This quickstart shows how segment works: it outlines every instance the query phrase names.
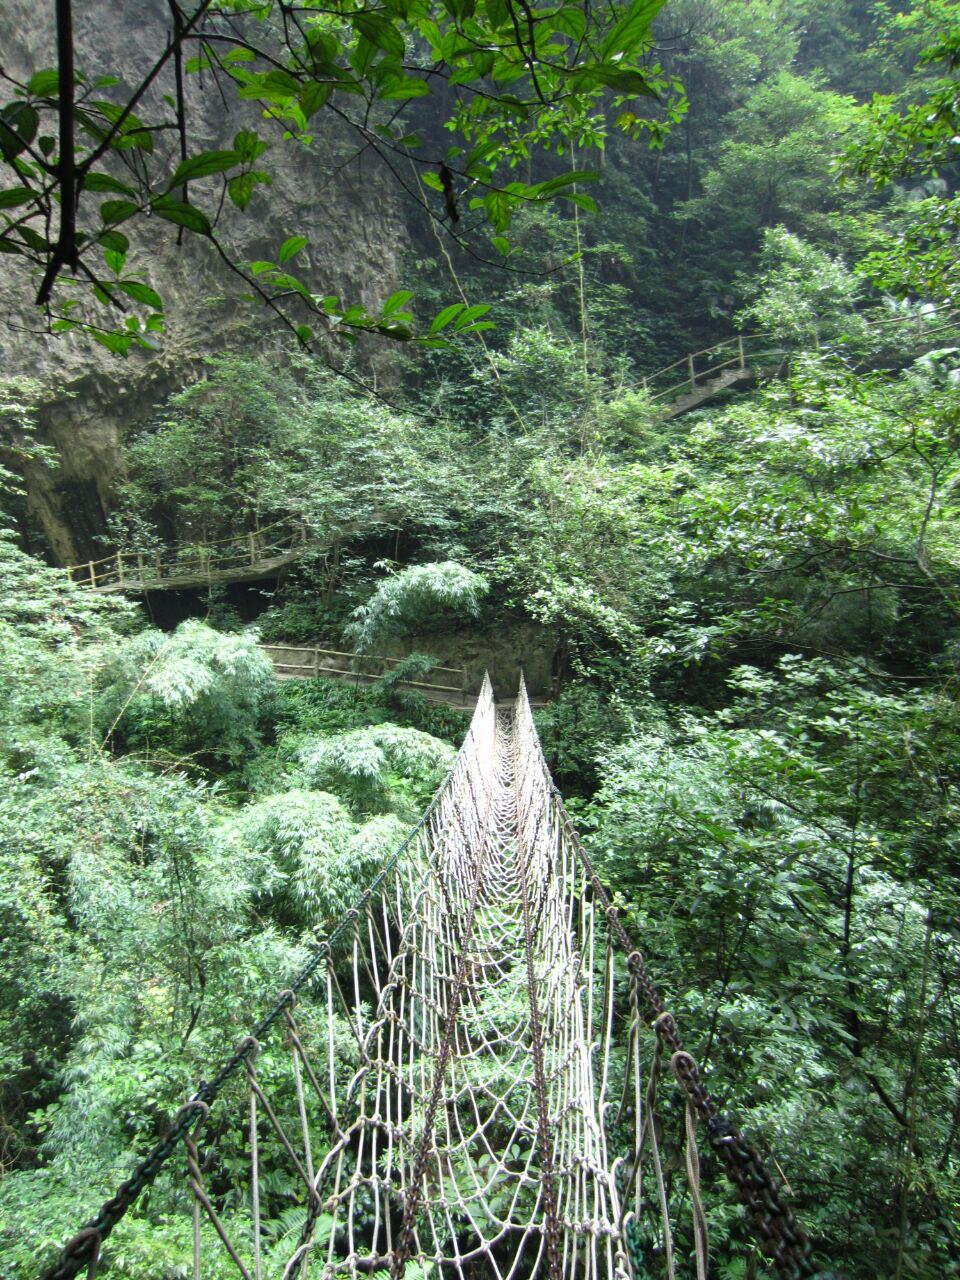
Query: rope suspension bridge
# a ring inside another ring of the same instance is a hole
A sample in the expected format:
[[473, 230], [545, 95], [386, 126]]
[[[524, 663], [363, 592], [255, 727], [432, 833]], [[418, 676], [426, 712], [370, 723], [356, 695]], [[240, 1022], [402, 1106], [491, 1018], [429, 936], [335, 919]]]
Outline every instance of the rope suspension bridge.
[[[415, 829], [251, 1034], [180, 1109], [167, 1135], [63, 1252], [44, 1280], [95, 1275], [109, 1235], [161, 1170], [181, 1180], [180, 1200], [193, 1228], [193, 1280], [228, 1270], [244, 1280], [330, 1280], [371, 1276], [378, 1280], [633, 1280], [710, 1275], [705, 1189], [716, 1169], [726, 1170], [756, 1243], [780, 1276], [815, 1276], [809, 1243], [755, 1149], [720, 1114], [571, 823], [544, 762], [524, 687], [512, 708], [498, 707], [486, 679], [463, 746], [445, 782]], [[702, 1174], [697, 1139], [709, 1147]]]

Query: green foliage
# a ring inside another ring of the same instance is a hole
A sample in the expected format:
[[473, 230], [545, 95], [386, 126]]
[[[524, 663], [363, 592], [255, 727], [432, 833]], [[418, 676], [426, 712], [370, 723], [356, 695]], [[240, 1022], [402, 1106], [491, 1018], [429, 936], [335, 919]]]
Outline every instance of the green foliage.
[[239, 844], [235, 856], [245, 858], [247, 880], [256, 886], [257, 905], [288, 926], [327, 933], [364, 889], [391, 852], [401, 843], [406, 828], [393, 814], [376, 817], [359, 826], [351, 819], [349, 811], [336, 797], [322, 791], [307, 791], [294, 788], [246, 806], [233, 824]]
[[223, 634], [198, 621], [186, 621], [171, 635], [146, 630], [122, 644], [102, 674], [99, 698], [99, 721], [105, 728], [105, 742], [121, 740], [127, 749], [172, 752], [177, 755], [197, 754], [235, 762], [259, 743], [259, 731], [274, 682], [272, 667], [252, 634]]
[[349, 798], [349, 802], [357, 813], [375, 813], [390, 809], [412, 819], [424, 807], [448, 771], [454, 754], [450, 746], [421, 731], [383, 722], [326, 738], [308, 739], [299, 746], [297, 756], [302, 777], [312, 787], [332, 786]]
[[369, 653], [386, 640], [409, 634], [418, 629], [432, 630], [440, 628], [454, 618], [476, 617], [490, 585], [483, 575], [453, 561], [411, 566], [382, 580], [369, 600], [354, 611], [354, 620], [345, 629], [345, 635], [353, 642], [358, 653]]
[[733, 114], [714, 166], [703, 178], [703, 194], [690, 201], [683, 211], [686, 217], [714, 225], [719, 212], [725, 232], [736, 241], [758, 234], [761, 228], [783, 223], [796, 233], [824, 235], [830, 224], [829, 215], [841, 202], [830, 172], [830, 162], [852, 118], [852, 101], [785, 71], [758, 86], [739, 110]]
[[843, 262], [808, 244], [782, 227], [764, 231], [764, 245], [760, 261], [762, 272], [753, 283], [759, 294], [738, 316], [737, 320], [744, 328], [770, 334], [775, 341], [792, 350], [818, 350], [821, 344], [842, 339], [846, 351], [861, 349], [868, 332], [867, 323], [854, 312], [861, 286], [859, 279], [847, 269]]
[[[829, 664], [791, 657], [774, 672], [742, 667], [731, 676], [732, 702], [722, 713], [674, 717], [670, 726], [654, 722], [603, 759], [603, 784], [590, 810], [591, 846], [619, 891], [653, 970], [674, 994], [671, 1006], [723, 1083], [730, 1104], [766, 1135], [791, 1183], [805, 1186], [797, 1209], [815, 1234], [829, 1240], [832, 1262], [856, 1275], [886, 1274], [886, 1257], [896, 1248], [899, 1228], [884, 1208], [905, 1192], [899, 1182], [901, 1145], [915, 1089], [920, 1094], [917, 1143], [931, 1153], [950, 1149], [947, 1097], [960, 1068], [942, 996], [921, 989], [926, 911], [934, 910], [933, 950], [940, 958], [943, 983], [951, 983], [960, 959], [951, 927], [952, 901], [939, 877], [936, 901], [914, 857], [924, 841], [922, 806], [932, 805], [931, 824], [941, 832], [944, 798], [934, 783], [924, 799], [893, 781], [913, 752], [938, 754], [955, 732], [954, 715], [915, 695], [890, 694]], [[912, 1272], [932, 1278], [946, 1262], [952, 1194], [931, 1164], [916, 1176], [929, 1191], [926, 1203], [910, 1194]], [[913, 1057], [921, 1007], [926, 1013], [920, 1057]], [[875, 1224], [867, 1239], [861, 1223]]]
[[[692, 109], [656, 158], [637, 161], [595, 104], [603, 77], [511, 125], [516, 106], [461, 87], [457, 122], [470, 148], [447, 156], [464, 215], [490, 221], [495, 258], [516, 269], [519, 248], [544, 276], [513, 275], [502, 330], [475, 347], [461, 336], [482, 325], [494, 268], [456, 263], [464, 295], [448, 306], [434, 246], [416, 245], [427, 313], [402, 289], [368, 315], [320, 295], [309, 303], [341, 327], [378, 325], [400, 338], [420, 322], [450, 348], [404, 365], [391, 408], [346, 389], [312, 366], [222, 357], [129, 442], [118, 536], [147, 551], [164, 538], [203, 545], [296, 518], [309, 544], [265, 621], [273, 639], [335, 642], [346, 621], [360, 651], [490, 619], [553, 650], [557, 696], [536, 713], [546, 754], [713, 1090], [779, 1163], [824, 1263], [855, 1277], [940, 1278], [956, 1263], [959, 954], [956, 940], [960, 756], [955, 690], [960, 639], [956, 329], [946, 328], [955, 272], [950, 164], [955, 148], [955, 5], [912, 6], [896, 17], [843, 0], [678, 2], [659, 22], [665, 69], [689, 84]], [[0, 674], [7, 696], [0, 801], [0, 1251], [28, 1275], [122, 1174], [190, 1080], [203, 1073], [386, 860], [441, 781], [466, 720], [400, 688], [431, 661], [417, 654], [372, 688], [273, 679], [252, 638], [190, 623], [165, 637], [145, 629], [131, 606], [86, 594], [16, 550], [0, 539]], [[666, 423], [636, 376], [713, 342], [735, 314], [792, 352], [789, 367], [754, 392]], [[383, 114], [421, 74], [409, 60], [393, 80], [402, 12], [311, 18], [319, 59], [365, 87], [374, 136], [406, 149]], [[251, 128], [226, 151], [192, 155], [157, 216], [185, 229], [220, 196], [254, 212], [264, 192], [263, 139]], [[190, 1269], [171, 1189], [160, 1183], [106, 1259], [117, 1276]], [[591, 224], [562, 216], [545, 197], [584, 194], [570, 173], [509, 184], [546, 140], [560, 149], [604, 144], [609, 211]], [[492, 47], [446, 50], [470, 77], [504, 70], [493, 8], [418, 18], [431, 49], [474, 21]], [[305, 68], [266, 83], [257, 64], [236, 61], [252, 92], [304, 139], [323, 103], [303, 101]], [[148, 312], [154, 303], [117, 248], [126, 211], [111, 173], [100, 181], [111, 286]], [[250, 272], [260, 288], [297, 295], [310, 245], [292, 233]], [[720, 1203], [712, 1225], [717, 1275], [748, 1275], [735, 1206]], [[50, 84], [37, 80], [8, 115], [0, 143], [18, 161]], [[7, 383], [8, 440], [32, 424], [34, 388]], [[879, 197], [836, 182], [834, 153], [853, 139], [852, 175], [887, 184]], [[562, 66], [557, 14], [535, 9], [537, 52]], [[935, 302], [889, 303], [881, 320], [857, 275]], [[279, 1254], [303, 1222], [286, 1206], [264, 1229]], [[523, 981], [518, 970], [483, 1010], [513, 1018]], [[334, 1023], [344, 1090], [357, 1062], [349, 1027]], [[424, 123], [423, 154], [445, 155], [450, 131]], [[423, 165], [427, 201], [446, 200], [445, 180]], [[150, 168], [144, 122], [122, 134]], [[530, 65], [516, 63], [518, 93], [530, 91]], [[932, 51], [909, 84], [906, 70], [923, 47]]]
[[[59, 67], [36, 69], [25, 84], [4, 75], [11, 99], [0, 107], [0, 160], [8, 185], [0, 193], [0, 251], [43, 273], [36, 301], [51, 309], [53, 332], [80, 332], [118, 355], [136, 346], [155, 350], [163, 330], [163, 299], [129, 257], [132, 230], [147, 218], [214, 246], [261, 302], [266, 302], [305, 347], [313, 344], [318, 332], [373, 332], [404, 341], [413, 337], [409, 290], [394, 291], [378, 309], [339, 301], [325, 281], [302, 279], [293, 260], [309, 246], [309, 237], [293, 230], [269, 256], [249, 264], [233, 261], [217, 226], [225, 202], [241, 211], [262, 204], [272, 181], [269, 138], [248, 127], [235, 134], [231, 145], [185, 154], [198, 130], [181, 75], [213, 75], [233, 101], [249, 102], [282, 127], [285, 142], [307, 150], [324, 131], [324, 115], [336, 117], [365, 149], [420, 159], [425, 186], [434, 186], [452, 222], [459, 221], [458, 186], [471, 191], [467, 201], [503, 242], [516, 209], [556, 198], [593, 209], [581, 187], [593, 174], [560, 172], [521, 180], [516, 167], [541, 152], [604, 142], [603, 100], [613, 97], [615, 126], [633, 138], [646, 133], [655, 146], [683, 110], [682, 90], [650, 58], [650, 25], [663, 0], [631, 0], [600, 12], [588, 7], [528, 4], [522, 25], [500, 0], [450, 5], [404, 0], [375, 11], [341, 3], [292, 23], [281, 4], [232, 0], [228, 25], [213, 24], [209, 3], [202, 3], [168, 34], [141, 32], [152, 69], [135, 90], [128, 90], [129, 68], [93, 80], [61, 49]], [[442, 345], [447, 324], [462, 334], [484, 330], [487, 307], [456, 304], [457, 316], [441, 311], [422, 339], [428, 345]], [[412, 103], [433, 96], [439, 107], [444, 143], [430, 145], [414, 131]], [[176, 166], [160, 142], [167, 130], [177, 130], [183, 145]], [[79, 279], [90, 286], [90, 307], [68, 287]], [[115, 324], [110, 307], [140, 308]], [[417, 74], [419, 57], [428, 58], [431, 74]]]
[[960, 200], [940, 174], [955, 163], [960, 120], [956, 89], [960, 52], [960, 20], [955, 3], [937, 6], [931, 14], [899, 15], [902, 27], [916, 27], [920, 18], [931, 41], [921, 52], [914, 83], [899, 102], [894, 94], [877, 95], [859, 112], [857, 133], [844, 154], [844, 172], [869, 179], [881, 189], [898, 180], [908, 184], [899, 211], [899, 226], [893, 227], [881, 247], [865, 259], [862, 271], [878, 284], [901, 295], [918, 295], [956, 305], [959, 284], [956, 245], [960, 216]]

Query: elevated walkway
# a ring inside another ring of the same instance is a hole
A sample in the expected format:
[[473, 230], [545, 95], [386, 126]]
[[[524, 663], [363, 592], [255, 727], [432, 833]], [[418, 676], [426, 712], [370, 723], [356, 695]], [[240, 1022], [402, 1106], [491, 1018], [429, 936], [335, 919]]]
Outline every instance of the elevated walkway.
[[150, 551], [118, 551], [100, 559], [69, 566], [67, 571], [73, 581], [104, 594], [122, 592], [137, 594], [155, 590], [181, 590], [202, 588], [215, 583], [251, 582], [274, 577], [308, 551], [327, 545], [300, 521], [281, 521], [272, 525], [209, 544], [187, 544]]

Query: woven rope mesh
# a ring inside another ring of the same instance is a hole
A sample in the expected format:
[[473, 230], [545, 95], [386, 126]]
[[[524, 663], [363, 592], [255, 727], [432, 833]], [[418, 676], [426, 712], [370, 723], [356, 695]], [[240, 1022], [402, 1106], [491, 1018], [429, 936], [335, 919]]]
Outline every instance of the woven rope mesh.
[[[463, 748], [425, 823], [334, 934], [334, 944], [295, 1007], [284, 1010], [285, 1032], [247, 1058], [242, 1118], [233, 1117], [233, 1152], [241, 1151], [247, 1167], [217, 1151], [231, 1121], [215, 1121], [222, 1098], [185, 1142], [194, 1219], [195, 1280], [229, 1266], [248, 1280], [340, 1277], [574, 1280], [627, 1280], [630, 1276], [676, 1274], [656, 1126], [645, 1121], [654, 1096], [640, 1078], [638, 1012], [622, 956], [616, 962], [606, 925], [554, 794], [523, 688], [513, 708], [498, 709], [486, 681]], [[655, 1177], [642, 1197], [638, 1153], [645, 1143], [652, 1151]]]

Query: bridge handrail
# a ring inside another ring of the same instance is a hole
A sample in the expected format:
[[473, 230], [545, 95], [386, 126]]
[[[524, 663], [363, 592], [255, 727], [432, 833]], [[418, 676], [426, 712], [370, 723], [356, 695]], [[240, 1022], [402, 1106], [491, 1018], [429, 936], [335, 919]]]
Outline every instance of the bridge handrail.
[[[787, 349], [781, 343], [765, 351], [757, 351], [754, 345], [757, 340], [776, 341], [775, 334], [759, 331], [733, 335], [710, 347], [689, 353], [668, 365], [642, 376], [642, 384], [645, 390], [664, 376], [684, 367], [688, 370], [688, 377], [664, 390], [653, 393], [651, 399], [660, 400], [687, 387], [694, 390], [698, 380], [720, 372], [737, 362], [742, 369], [748, 367], [746, 359], [748, 352], [754, 358], [773, 355], [783, 355]], [[883, 305], [852, 314], [851, 319], [863, 319], [874, 329], [894, 324], [900, 325], [912, 323], [930, 336], [954, 327], [960, 316], [960, 309], [951, 309], [939, 316], [892, 314]], [[715, 364], [705, 370], [695, 368], [695, 360], [729, 350], [733, 352], [729, 359]], [[927, 327], [927, 321], [937, 319], [942, 322], [932, 328]]]
[[[317, 653], [359, 661], [375, 661], [382, 662], [395, 666], [401, 665], [406, 659], [374, 654], [359, 654], [348, 651], [341, 651], [323, 646], [314, 646], [290, 644], [264, 643], [258, 647], [268, 651], [279, 651], [291, 653]], [[459, 667], [455, 668], [433, 663], [430, 669], [458, 675], [463, 674], [464, 668]]]
[[[95, 586], [126, 582], [144, 582], [186, 575], [192, 567], [206, 573], [214, 564], [218, 568], [229, 568], [241, 564], [251, 564], [290, 549], [298, 540], [306, 541], [307, 529], [303, 522], [292, 518], [285, 518], [228, 538], [195, 544], [182, 543], [172, 547], [158, 547], [151, 550], [120, 549], [99, 559], [89, 559], [79, 564], [67, 566], [67, 572], [74, 582]], [[279, 529], [285, 530], [285, 535], [265, 541], [264, 535]], [[236, 549], [237, 556], [231, 557], [231, 549]], [[126, 565], [130, 571], [125, 575]]]
[[[373, 654], [359, 654], [317, 646], [285, 644], [259, 644], [259, 648], [268, 654], [277, 672], [306, 673], [305, 678], [327, 675], [347, 679], [354, 678], [358, 681], [375, 679], [402, 665], [405, 659]], [[465, 668], [431, 664], [427, 675], [439, 674], [457, 683], [445, 683], [433, 680], [401, 679], [400, 683], [404, 686], [436, 692], [455, 694], [465, 701], [468, 694], [468, 674]], [[310, 660], [301, 662], [279, 660], [275, 655], [305, 656]], [[329, 665], [323, 660], [349, 659], [351, 666]], [[364, 665], [382, 665], [383, 671], [362, 670]]]
[[[689, 372], [682, 382], [673, 383], [665, 389], [649, 392], [649, 384], [657, 375], [645, 377], [644, 383], [652, 401], [659, 401], [702, 385], [701, 381], [731, 368], [748, 369], [754, 366], [738, 350], [727, 359], [703, 369], [697, 368]], [[773, 358], [782, 359], [786, 352], [783, 347], [771, 347], [764, 350], [754, 350], [749, 353], [751, 362], [755, 362], [759, 359]], [[718, 344], [718, 347], [707, 349], [699, 354], [712, 354], [726, 344]], [[689, 361], [695, 360], [695, 356], [690, 356]]]

